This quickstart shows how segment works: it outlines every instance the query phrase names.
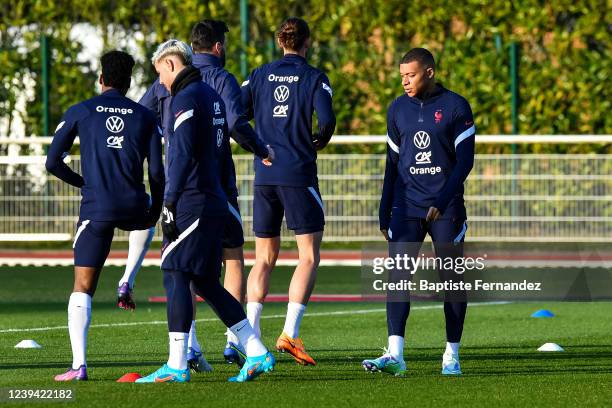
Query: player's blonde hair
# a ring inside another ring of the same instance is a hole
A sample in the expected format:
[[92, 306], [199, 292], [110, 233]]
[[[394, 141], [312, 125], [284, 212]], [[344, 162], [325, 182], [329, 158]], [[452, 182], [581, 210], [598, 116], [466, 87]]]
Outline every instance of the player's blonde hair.
[[151, 58], [151, 62], [155, 64], [165, 58], [172, 55], [179, 57], [185, 65], [191, 65], [193, 57], [193, 53], [191, 47], [185, 43], [179, 40], [171, 39], [166, 41], [159, 45]]

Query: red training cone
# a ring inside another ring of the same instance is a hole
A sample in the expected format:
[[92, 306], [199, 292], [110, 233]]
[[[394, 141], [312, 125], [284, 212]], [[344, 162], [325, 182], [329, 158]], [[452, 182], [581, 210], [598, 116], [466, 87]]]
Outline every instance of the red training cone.
[[138, 379], [142, 377], [139, 373], [131, 372], [133, 373], [127, 373], [118, 379], [117, 382], [133, 383], [134, 382]]

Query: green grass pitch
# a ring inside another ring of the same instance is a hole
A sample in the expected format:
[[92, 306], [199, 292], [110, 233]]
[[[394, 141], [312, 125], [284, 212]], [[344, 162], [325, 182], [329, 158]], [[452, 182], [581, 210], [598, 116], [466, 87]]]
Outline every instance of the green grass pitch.
[[[379, 356], [386, 341], [384, 303], [311, 303], [303, 320], [301, 334], [308, 350], [318, 363], [317, 367], [300, 367], [285, 355], [277, 355], [276, 371], [251, 383], [235, 384], [226, 382], [238, 369], [223, 362], [224, 328], [205, 304], [198, 308], [198, 335], [214, 373], [193, 375], [190, 384], [119, 384], [114, 381], [125, 373], [135, 371], [147, 375], [167, 360], [167, 339], [165, 305], [148, 303], [148, 296], [163, 295], [161, 272], [156, 268], [144, 268], [136, 282], [137, 311], [132, 313], [116, 309], [115, 288], [122, 271], [118, 268], [105, 268], [93, 304], [88, 356], [90, 382], [62, 384], [52, 381], [54, 375], [64, 371], [71, 360], [67, 329], [54, 327], [65, 326], [67, 300], [72, 284], [72, 269], [60, 267], [30, 268], [2, 267], [0, 276], [0, 389], [28, 389], [73, 388], [76, 401], [63, 404], [70, 407], [166, 407], [173, 406], [226, 407], [377, 406], [390, 407], [413, 406], [517, 406], [609, 406], [612, 398], [612, 303], [519, 303], [469, 306], [461, 352], [463, 376], [451, 378], [440, 376], [441, 356], [445, 342], [443, 313], [438, 303], [416, 303], [409, 319], [405, 353], [409, 371], [405, 378], [365, 373], [360, 365], [361, 359]], [[358, 293], [359, 268], [322, 267], [315, 293]], [[262, 326], [265, 344], [272, 348], [283, 326], [286, 304], [265, 304]], [[272, 293], [286, 293], [290, 268], [278, 268], [273, 275]], [[555, 342], [566, 348], [564, 353], [540, 353], [535, 350], [545, 342]], [[557, 316], [551, 319], [530, 319], [530, 313], [541, 308], [551, 309]], [[15, 349], [14, 345], [22, 339], [35, 339], [43, 349]], [[40, 331], [13, 332], [7, 329], [48, 328]], [[0, 401], [0, 407], [14, 404]], [[19, 406], [34, 405], [31, 400]]]

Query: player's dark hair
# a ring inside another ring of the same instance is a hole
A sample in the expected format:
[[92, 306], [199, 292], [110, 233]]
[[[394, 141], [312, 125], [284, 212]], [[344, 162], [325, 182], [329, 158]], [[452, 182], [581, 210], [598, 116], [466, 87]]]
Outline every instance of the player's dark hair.
[[435, 69], [435, 61], [433, 56], [430, 51], [424, 48], [413, 48], [406, 53], [401, 59], [400, 64], [406, 64], [415, 61], [419, 62], [419, 64], [426, 68], [431, 68]]
[[308, 25], [305, 20], [297, 17], [290, 17], [282, 23], [277, 33], [277, 37], [281, 46], [286, 49], [298, 51], [303, 47], [306, 41], [310, 36], [310, 30]]
[[102, 75], [102, 79], [105, 86], [114, 88], [125, 94], [130, 87], [131, 81], [132, 70], [135, 64], [133, 57], [129, 54], [122, 51], [115, 50], [104, 53], [101, 58]]
[[191, 36], [191, 45], [194, 52], [198, 52], [211, 51], [216, 42], [224, 43], [225, 37], [225, 33], [229, 32], [229, 28], [224, 21], [207, 19], [200, 22], [196, 23], [192, 29]]

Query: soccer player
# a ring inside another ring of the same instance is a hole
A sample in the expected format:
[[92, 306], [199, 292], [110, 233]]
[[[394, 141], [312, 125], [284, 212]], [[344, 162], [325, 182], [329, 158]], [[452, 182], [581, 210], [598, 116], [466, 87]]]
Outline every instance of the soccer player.
[[[224, 287], [241, 303], [244, 299], [244, 266], [243, 251], [244, 237], [237, 197], [236, 176], [229, 143], [229, 134], [244, 149], [256, 154], [268, 164], [274, 160], [274, 152], [269, 146], [265, 146], [249, 124], [240, 100], [241, 92], [235, 77], [223, 68], [225, 61], [225, 33], [229, 31], [225, 23], [217, 20], [204, 20], [193, 27], [191, 39], [195, 54], [193, 63], [202, 73], [204, 81], [220, 95], [226, 107], [227, 124], [229, 129], [223, 140], [223, 146], [220, 163], [222, 186], [228, 199], [227, 205], [230, 215], [227, 220], [223, 235], [223, 260], [225, 264], [225, 274]], [[160, 119], [165, 137], [169, 132], [169, 121], [171, 117], [169, 111], [171, 95], [157, 79], [141, 99], [140, 103], [155, 111]], [[195, 372], [212, 371], [211, 367], [204, 357], [196, 333], [196, 296], [193, 292], [193, 307], [194, 313], [189, 333], [188, 344], [188, 359], [190, 368]], [[243, 365], [245, 352], [232, 332], [228, 329], [226, 347], [224, 351], [224, 357], [228, 362]], [[133, 269], [132, 281], [137, 269]]]
[[[388, 139], [386, 167], [379, 214], [381, 231], [390, 244], [390, 254], [395, 243], [422, 243], [427, 233], [432, 237], [437, 258], [462, 256], [464, 238], [467, 227], [463, 193], [463, 184], [473, 166], [475, 141], [475, 128], [471, 108], [465, 98], [444, 88], [435, 82], [435, 63], [432, 54], [424, 48], [414, 48], [404, 55], [399, 64], [401, 79], [405, 94], [395, 99], [388, 109], [387, 121]], [[403, 351], [406, 323], [410, 309], [408, 298], [396, 298], [388, 294], [387, 304], [388, 350], [382, 357], [371, 360], [364, 360], [362, 364], [367, 371], [381, 371], [396, 375], [403, 375], [406, 370]], [[447, 341], [442, 360], [442, 374], [461, 374], [459, 362], [459, 348], [466, 311], [465, 292], [458, 291], [452, 298], [445, 297], [444, 308]], [[453, 271], [443, 269], [438, 271], [442, 280], [457, 280], [461, 277]], [[416, 256], [419, 249], [413, 245], [410, 256]]]
[[[130, 233], [129, 242], [129, 250], [128, 261], [130, 258], [130, 254], [134, 253], [135, 258], [141, 261], [136, 264], [127, 263], [125, 272], [119, 283], [118, 294], [118, 302], [121, 308], [120, 302], [123, 296], [128, 298], [133, 306], [132, 310], [135, 306], [132, 297], [133, 282], [135, 281], [136, 275], [139, 271], [142, 260], [150, 244], [151, 239], [145, 236], [144, 231], [135, 231]], [[152, 86], [147, 90], [138, 103], [148, 108], [155, 113], [161, 126], [162, 134], [166, 140], [170, 134], [170, 130], [171, 121], [170, 108], [171, 96], [169, 92], [157, 79]], [[196, 335], [196, 295], [192, 292], [193, 311], [193, 315], [188, 338], [188, 362], [191, 369], [195, 372], [211, 372], [213, 369], [204, 356]], [[126, 280], [130, 285], [125, 285]], [[152, 236], [154, 231], [152, 230], [150, 234]]]
[[[248, 122], [241, 100], [241, 90], [234, 76], [223, 68], [225, 64], [225, 33], [230, 31], [222, 20], [204, 20], [193, 27], [191, 35], [191, 44], [194, 54], [193, 65], [201, 71], [203, 81], [215, 90], [221, 97], [225, 105], [228, 129], [232, 137], [244, 148], [270, 163], [274, 157], [274, 151], [260, 139]], [[238, 201], [238, 193], [235, 169], [228, 138], [224, 138], [224, 151], [221, 164], [222, 186], [227, 196], [230, 215], [227, 220], [223, 238], [223, 258], [225, 265], [224, 287], [238, 300], [243, 303], [245, 295], [244, 260], [243, 250], [244, 236]], [[243, 351], [236, 337], [228, 330], [224, 357], [227, 362], [241, 365], [243, 361]]]
[[[58, 125], [47, 155], [46, 167], [48, 171], [67, 183], [81, 189], [82, 198], [78, 226], [73, 244], [75, 271], [74, 288], [68, 303], [68, 325], [73, 357], [72, 367], [65, 373], [55, 377], [55, 381], [87, 380], [86, 348], [88, 329], [91, 318], [91, 301], [95, 291], [100, 273], [109, 252], [115, 227], [125, 230], [145, 230], [155, 224], [161, 212], [164, 184], [160, 137], [155, 116], [147, 109], [125, 97], [130, 84], [134, 60], [130, 55], [120, 51], [111, 51], [101, 57], [102, 72], [99, 79], [103, 93], [69, 108]], [[64, 154], [69, 151], [77, 134], [80, 138], [82, 176], [71, 170], [63, 161]], [[152, 199], [151, 204], [143, 183], [143, 163], [146, 158], [148, 163], [149, 182]]]
[[[299, 255], [299, 261], [289, 286], [289, 300], [284, 328], [276, 344], [277, 350], [290, 353], [300, 365], [315, 365], [314, 359], [306, 353], [303, 343], [299, 336], [300, 323], [315, 283], [317, 267], [319, 263], [319, 250], [324, 228], [324, 208], [318, 186], [316, 159], [318, 150], [322, 149], [329, 141], [335, 128], [335, 117], [332, 107], [332, 89], [326, 74], [308, 64], [305, 57], [310, 44], [310, 29], [304, 20], [293, 17], [283, 22], [277, 34], [277, 40], [285, 55], [281, 59], [255, 69], [242, 86], [242, 101], [250, 116], [255, 118], [256, 130], [265, 143], [270, 144], [278, 154], [273, 166], [268, 167], [259, 162], [255, 162], [255, 178], [253, 212], [254, 231], [256, 236], [256, 261], [249, 275], [247, 285], [247, 315], [256, 332], [260, 332], [259, 323], [264, 301], [269, 289], [269, 279], [279, 253], [281, 223], [285, 214], [288, 228], [295, 232]], [[318, 118], [318, 133], [312, 134], [312, 119], [315, 111]]]
[[188, 45], [178, 40], [170, 40], [161, 44], [152, 57], [152, 62], [159, 75], [159, 82], [171, 93], [169, 133], [165, 141], [167, 183], [164, 195], [162, 225], [164, 239], [162, 253], [162, 265], [167, 301], [169, 340], [169, 361], [155, 372], [136, 381], [140, 383], [155, 382], [187, 382], [191, 378], [187, 360], [187, 339], [193, 312], [190, 284], [207, 301], [223, 322], [238, 338], [246, 353], [246, 362], [237, 376], [230, 378], [231, 382], [245, 382], [273, 369], [275, 361], [250, 325], [240, 304], [220, 283], [223, 232], [228, 211], [227, 200], [220, 183], [218, 162], [227, 128], [224, 103], [216, 92], [202, 81], [200, 71], [192, 65], [192, 51]]

